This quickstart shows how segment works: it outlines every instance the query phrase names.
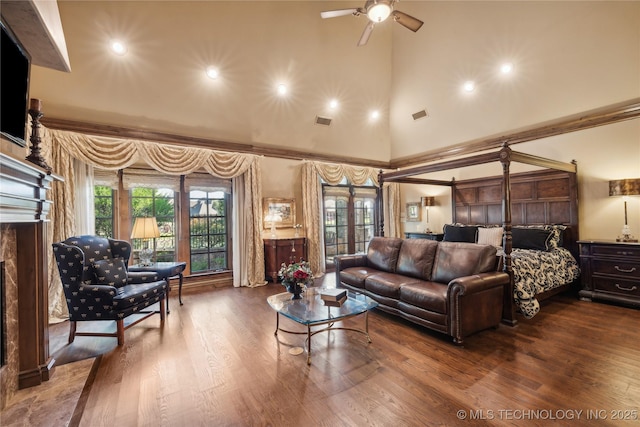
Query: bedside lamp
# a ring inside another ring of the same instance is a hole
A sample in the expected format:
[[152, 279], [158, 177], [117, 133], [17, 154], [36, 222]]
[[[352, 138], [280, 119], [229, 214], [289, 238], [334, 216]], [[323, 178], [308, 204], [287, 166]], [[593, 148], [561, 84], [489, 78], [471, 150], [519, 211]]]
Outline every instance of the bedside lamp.
[[431, 232], [429, 224], [429, 207], [431, 206], [435, 206], [435, 198], [431, 196], [432, 197], [421, 197], [421, 202], [422, 206], [426, 208], [426, 228], [425, 232], [427, 233], [431, 233]]
[[638, 242], [631, 233], [630, 227], [628, 226], [627, 215], [627, 206], [628, 196], [640, 195], [640, 178], [635, 179], [631, 179], [613, 180], [609, 181], [609, 196], [622, 196], [624, 204], [624, 225], [620, 236], [615, 241], [622, 242]]
[[143, 239], [144, 247], [139, 254], [140, 262], [139, 260], [140, 265], [145, 266], [151, 265], [151, 260], [154, 254], [154, 250], [149, 247], [149, 239], [160, 237], [159, 231], [156, 219], [155, 217], [140, 217], [135, 219], [135, 220], [131, 236], [132, 239]]

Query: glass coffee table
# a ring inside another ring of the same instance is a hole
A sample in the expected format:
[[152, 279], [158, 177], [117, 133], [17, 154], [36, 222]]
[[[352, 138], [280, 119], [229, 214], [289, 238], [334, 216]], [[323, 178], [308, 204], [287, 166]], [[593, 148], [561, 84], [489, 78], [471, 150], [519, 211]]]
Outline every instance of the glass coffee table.
[[[311, 364], [311, 337], [317, 333], [334, 330], [348, 330], [364, 334], [370, 344], [371, 340], [368, 331], [368, 311], [376, 307], [378, 303], [366, 295], [351, 291], [347, 291], [347, 298], [340, 307], [325, 305], [321, 297], [319, 288], [312, 288], [306, 290], [301, 299], [291, 300], [292, 294], [288, 292], [273, 295], [267, 298], [267, 302], [276, 312], [276, 329], [274, 333], [276, 337], [279, 331], [292, 334], [306, 334], [307, 356], [307, 364]], [[363, 329], [335, 326], [335, 323], [364, 313], [365, 325]], [[296, 332], [280, 328], [280, 314], [307, 327], [307, 332]], [[314, 326], [326, 326], [320, 329], [311, 331]]]

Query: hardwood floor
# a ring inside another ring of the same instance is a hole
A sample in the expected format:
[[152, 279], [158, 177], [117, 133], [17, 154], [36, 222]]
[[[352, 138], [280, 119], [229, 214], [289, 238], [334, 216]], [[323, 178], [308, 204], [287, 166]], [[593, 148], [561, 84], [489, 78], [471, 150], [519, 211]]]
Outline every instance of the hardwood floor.
[[[360, 334], [338, 331], [313, 336], [311, 367], [306, 364], [306, 354], [294, 356], [287, 351], [293, 346], [304, 346], [304, 336], [274, 335], [276, 313], [265, 303], [266, 296], [284, 291], [281, 285], [272, 284], [259, 288], [224, 288], [185, 293], [183, 307], [175, 301], [162, 329], [157, 315], [126, 331], [126, 344], [119, 348], [111, 338], [77, 337], [72, 345], [64, 345], [54, 354], [74, 366], [73, 357], [87, 361], [97, 354], [95, 376], [88, 381], [71, 425], [90, 426], [257, 426], [309, 426], [528, 425], [637, 425], [640, 408], [640, 310], [580, 301], [572, 295], [559, 295], [544, 304], [540, 313], [532, 320], [521, 319], [517, 327], [502, 326], [468, 337], [463, 348], [453, 345], [449, 338], [374, 310], [369, 317], [371, 344]], [[52, 327], [52, 343], [66, 341], [67, 325]], [[280, 324], [290, 330], [300, 326], [286, 319]], [[346, 322], [360, 328], [363, 319], [356, 317]], [[634, 421], [618, 421], [615, 416], [629, 417]], [[52, 419], [48, 426], [66, 425]]]

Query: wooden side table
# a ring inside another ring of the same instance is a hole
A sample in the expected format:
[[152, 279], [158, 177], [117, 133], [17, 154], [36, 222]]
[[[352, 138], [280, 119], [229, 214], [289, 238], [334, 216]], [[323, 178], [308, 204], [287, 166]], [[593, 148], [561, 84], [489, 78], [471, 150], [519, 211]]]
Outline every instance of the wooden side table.
[[409, 232], [405, 232], [405, 238], [410, 239], [425, 239], [438, 241], [442, 241], [445, 234], [441, 233], [429, 233]]
[[274, 283], [278, 281], [278, 272], [282, 263], [288, 264], [292, 261], [299, 261], [301, 258], [307, 261], [306, 241], [306, 237], [295, 237], [291, 238], [264, 238], [265, 267], [265, 272], [267, 279], [271, 279]]
[[170, 278], [179, 277], [179, 302], [181, 306], [183, 304], [181, 296], [183, 281], [183, 273], [186, 267], [186, 262], [157, 262], [147, 266], [143, 266], [136, 264], [129, 267], [129, 271], [136, 272], [157, 272], [159, 276], [167, 282], [169, 290], [166, 294], [166, 303], [167, 313], [170, 313], [169, 304]]

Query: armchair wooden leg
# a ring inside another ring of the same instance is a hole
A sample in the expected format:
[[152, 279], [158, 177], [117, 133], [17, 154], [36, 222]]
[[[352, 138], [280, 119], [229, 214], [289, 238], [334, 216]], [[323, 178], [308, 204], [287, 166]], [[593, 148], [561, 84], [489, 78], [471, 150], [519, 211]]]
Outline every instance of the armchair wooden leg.
[[118, 319], [120, 320], [116, 320], [117, 330], [117, 338], [118, 346], [122, 346], [124, 343], [124, 319]]
[[70, 344], [74, 341], [75, 337], [77, 322], [75, 321], [70, 321], [70, 328], [68, 342]]
[[161, 322], [165, 320], [165, 309], [166, 305], [165, 298], [161, 298], [160, 301], [160, 312]]

